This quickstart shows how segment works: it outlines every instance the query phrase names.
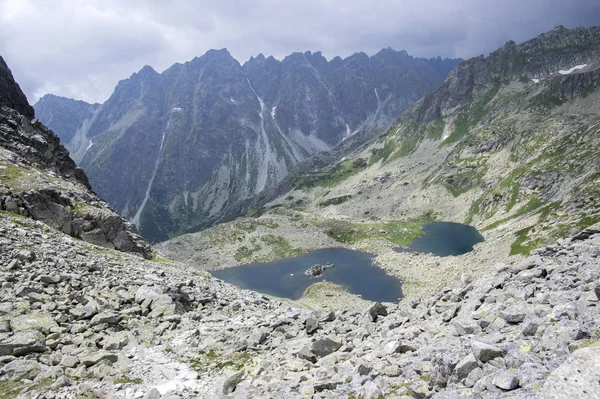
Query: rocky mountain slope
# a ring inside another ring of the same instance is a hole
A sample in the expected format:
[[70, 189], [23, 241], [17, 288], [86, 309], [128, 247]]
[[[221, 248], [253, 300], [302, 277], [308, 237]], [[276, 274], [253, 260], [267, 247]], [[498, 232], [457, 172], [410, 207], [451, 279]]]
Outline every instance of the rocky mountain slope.
[[344, 139], [366, 129], [386, 126], [404, 110], [424, 95], [438, 88], [458, 60], [416, 59], [406, 53], [386, 49], [371, 57], [361, 52], [345, 59], [337, 57], [328, 62], [320, 53], [295, 53], [280, 61], [260, 55], [241, 65], [225, 50], [211, 51], [185, 64], [176, 64], [160, 74], [147, 66], [127, 80], [121, 81], [108, 101], [99, 107], [52, 96], [42, 98], [35, 106], [41, 120], [57, 132], [90, 178], [94, 189], [123, 215], [139, 226], [141, 233], [153, 242], [163, 240], [176, 233], [195, 229], [229, 203], [250, 197], [279, 182], [294, 165], [317, 152], [331, 149]]
[[[592, 226], [571, 237], [534, 251], [531, 256], [509, 265], [488, 260], [488, 272], [478, 277], [463, 273], [433, 296], [392, 305], [354, 301], [343, 309], [312, 310], [228, 285], [195, 268], [161, 258], [149, 260], [110, 248], [105, 241], [101, 247], [89, 236], [73, 237], [66, 224], [55, 223], [71, 213], [74, 226], [82, 217], [92, 225], [112, 211], [88, 189], [85, 175], [77, 169], [56, 137], [29, 114], [26, 102], [16, 103], [2, 92], [0, 106], [2, 210], [0, 214], [0, 396], [4, 398], [248, 398], [457, 398], [562, 398], [566, 392], [577, 397], [600, 397], [598, 357], [600, 353], [600, 225]], [[121, 232], [141, 246], [145, 245], [126, 222], [112, 213]], [[394, 237], [401, 237], [405, 227], [386, 225]], [[13, 84], [11, 99], [24, 97]], [[12, 82], [12, 76], [3, 71], [0, 82]], [[38, 217], [37, 209], [48, 209], [46, 218]], [[339, 292], [327, 293], [330, 305]], [[46, 200], [28, 202], [42, 194]], [[277, 229], [274, 223], [260, 228]]]
[[[160, 245], [162, 250], [179, 260], [209, 268], [220, 268], [275, 258], [322, 247], [342, 246], [374, 252], [377, 265], [403, 279], [407, 297], [426, 297], [440, 289], [462, 270], [478, 275], [490, 267], [489, 259], [513, 264], [533, 249], [569, 235], [600, 221], [599, 193], [600, 95], [598, 75], [600, 65], [599, 28], [558, 28], [518, 45], [511, 42], [486, 57], [477, 57], [460, 63], [438, 90], [419, 101], [377, 139], [365, 148], [358, 146], [344, 159], [333, 156], [334, 163], [322, 167], [317, 160], [297, 174], [293, 172], [268, 194], [235, 208], [238, 214], [261, 217], [249, 222], [242, 219], [195, 234], [178, 237]], [[442, 258], [427, 254], [398, 253], [395, 249], [420, 234], [418, 224], [431, 219], [471, 224], [478, 228], [487, 240], [468, 255]], [[245, 223], [256, 227], [243, 229]]]
[[367, 308], [327, 312], [302, 309], [253, 292], [241, 290], [178, 263], [149, 261], [73, 239], [42, 223], [2, 213], [0, 217], [0, 395], [5, 398], [267, 398], [278, 397], [301, 398], [563, 398], [565, 393], [587, 398], [600, 397], [598, 361], [600, 317], [600, 229], [597, 225], [568, 240], [541, 249], [514, 267], [498, 263], [493, 272], [475, 279], [465, 274], [430, 298], [399, 304], [372, 304]]
[[4, 60], [0, 59], [0, 210], [42, 221], [50, 226], [73, 236], [92, 243], [128, 252], [134, 252], [147, 257], [152, 257], [152, 249], [137, 233], [136, 229], [117, 214], [103, 201], [91, 191], [87, 178], [83, 171], [77, 167], [57, 137], [34, 117], [34, 113], [13, 77]]

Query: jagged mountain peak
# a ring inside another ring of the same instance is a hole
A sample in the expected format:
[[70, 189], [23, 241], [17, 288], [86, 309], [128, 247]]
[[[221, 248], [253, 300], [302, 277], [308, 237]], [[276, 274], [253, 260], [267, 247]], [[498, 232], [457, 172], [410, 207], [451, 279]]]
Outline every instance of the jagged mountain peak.
[[372, 60], [365, 54], [365, 61], [353, 66], [353, 59], [328, 61], [320, 51], [294, 52], [280, 61], [262, 54], [251, 58], [241, 66], [226, 49], [214, 50], [183, 64], [176, 64], [161, 73], [140, 72], [119, 83], [110, 99], [84, 121], [71, 137], [79, 137], [79, 147], [84, 154], [81, 164], [91, 178], [94, 186], [119, 211], [139, 224], [143, 233], [155, 242], [188, 229], [196, 229], [198, 225], [211, 218], [230, 202], [250, 197], [281, 180], [296, 163], [317, 152], [329, 149], [357, 132], [383, 126], [395, 119], [401, 112], [424, 94], [440, 85], [447, 73], [420, 60], [410, 58], [400, 62], [394, 57]]
[[149, 65], [145, 65], [135, 74], [137, 75], [144, 76], [157, 75], [159, 74], [154, 68]]
[[11, 71], [2, 57], [0, 55], [0, 105], [4, 105], [14, 109], [30, 119], [34, 117], [35, 113], [33, 107], [30, 106], [25, 95], [16, 81], [15, 81]]

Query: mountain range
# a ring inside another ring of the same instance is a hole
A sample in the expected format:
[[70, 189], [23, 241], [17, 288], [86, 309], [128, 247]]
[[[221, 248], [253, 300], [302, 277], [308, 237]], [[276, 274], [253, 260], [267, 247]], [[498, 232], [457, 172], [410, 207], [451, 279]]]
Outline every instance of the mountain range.
[[34, 106], [38, 118], [56, 133], [88, 176], [95, 191], [123, 215], [138, 226], [142, 235], [152, 241], [160, 241], [182, 232], [196, 229], [231, 203], [251, 197], [282, 180], [296, 164], [318, 152], [329, 150], [358, 132], [386, 127], [407, 108], [424, 95], [436, 89], [459, 60], [413, 58], [404, 51], [385, 49], [371, 57], [361, 52], [344, 59], [337, 57], [329, 61], [318, 52], [293, 53], [281, 61], [260, 55], [241, 65], [225, 50], [214, 50], [183, 64], [176, 64], [160, 74], [148, 66], [118, 84], [110, 98], [103, 104], [91, 104], [46, 94]]

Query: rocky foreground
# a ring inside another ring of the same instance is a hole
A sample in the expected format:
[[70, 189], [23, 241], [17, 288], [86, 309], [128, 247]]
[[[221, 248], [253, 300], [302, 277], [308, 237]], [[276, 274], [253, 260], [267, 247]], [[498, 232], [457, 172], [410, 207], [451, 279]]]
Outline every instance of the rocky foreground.
[[573, 238], [539, 250], [517, 266], [496, 265], [495, 273], [473, 280], [467, 276], [425, 301], [399, 304], [375, 304], [367, 313], [341, 312], [327, 314], [293, 307], [253, 292], [241, 290], [198, 272], [167, 261], [149, 261], [71, 238], [37, 221], [2, 213], [0, 223], [0, 397], [49, 398], [282, 398], [403, 398], [529, 398], [600, 397], [599, 328], [600, 228], [591, 228]]

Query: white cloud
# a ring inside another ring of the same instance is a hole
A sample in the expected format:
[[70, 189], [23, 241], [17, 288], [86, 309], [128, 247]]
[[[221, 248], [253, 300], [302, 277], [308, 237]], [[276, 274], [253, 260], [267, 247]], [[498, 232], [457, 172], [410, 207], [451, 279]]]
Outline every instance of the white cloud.
[[404, 49], [415, 56], [433, 56], [468, 57], [493, 50], [509, 39], [522, 41], [560, 24], [570, 27], [595, 23], [600, 10], [596, 0], [576, 0], [569, 2], [554, 0], [505, 0], [501, 1], [479, 0], [371, 0], [224, 0], [219, 1], [181, 0], [0, 0], [0, 53], [6, 60], [32, 103], [47, 92], [88, 101], [105, 101], [117, 83], [148, 63], [160, 72], [176, 62], [184, 62], [202, 54], [209, 49], [226, 47], [241, 62], [258, 53], [271, 54], [280, 58], [294, 51], [320, 50], [330, 58], [336, 55], [346, 56], [360, 50], [372, 54], [385, 47]]

